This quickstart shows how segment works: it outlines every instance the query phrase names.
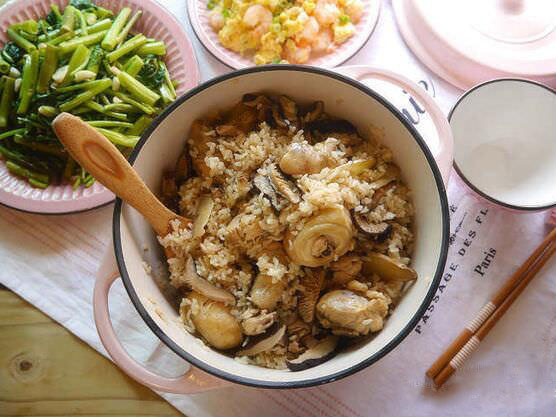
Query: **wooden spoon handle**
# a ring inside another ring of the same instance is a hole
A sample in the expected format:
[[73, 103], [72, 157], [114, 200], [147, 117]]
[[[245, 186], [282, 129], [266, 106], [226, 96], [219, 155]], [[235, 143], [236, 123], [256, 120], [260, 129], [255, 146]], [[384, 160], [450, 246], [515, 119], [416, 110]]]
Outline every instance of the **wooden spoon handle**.
[[77, 117], [67, 113], [62, 113], [54, 119], [52, 125], [53, 129], [72, 157], [101, 183], [141, 213], [151, 225], [158, 235], [165, 236], [169, 231], [169, 221], [180, 217], [168, 209], [158, 200], [115, 146], [105, 137], [95, 129]]

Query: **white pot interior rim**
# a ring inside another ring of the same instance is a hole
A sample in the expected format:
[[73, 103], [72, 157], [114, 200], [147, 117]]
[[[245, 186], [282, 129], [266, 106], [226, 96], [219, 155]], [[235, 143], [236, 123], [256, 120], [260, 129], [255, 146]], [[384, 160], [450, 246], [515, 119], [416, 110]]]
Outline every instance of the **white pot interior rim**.
[[143, 134], [129, 158], [129, 163], [133, 165], [143, 147], [157, 127], [179, 106], [195, 95], [214, 85], [233, 78], [257, 72], [284, 71], [300, 71], [330, 77], [356, 88], [379, 102], [391, 112], [404, 126], [409, 131], [423, 153], [432, 172], [440, 200], [442, 220], [442, 237], [440, 253], [432, 282], [423, 301], [407, 325], [382, 349], [353, 366], [342, 370], [334, 374], [328, 374], [321, 377], [299, 381], [286, 381], [280, 382], [255, 380], [227, 372], [198, 359], [179, 346], [158, 325], [143, 306], [130, 278], [123, 255], [121, 229], [121, 223], [123, 200], [116, 198], [113, 215], [113, 240], [115, 257], [124, 286], [134, 306], [147, 325], [160, 340], [179, 356], [194, 366], [215, 376], [234, 383], [261, 388], [304, 388], [329, 383], [351, 375], [373, 364], [395, 348], [415, 327], [429, 305], [438, 288], [446, 264], [450, 227], [447, 195], [442, 177], [435, 160], [425, 142], [417, 131], [395, 107], [379, 94], [357, 81], [329, 70], [314, 67], [284, 64], [255, 67], [234, 71], [212, 79], [199, 85], [178, 98], [157, 117]]
[[[526, 212], [548, 210], [556, 207], [556, 201], [552, 204], [541, 206], [522, 206], [508, 203], [497, 199], [486, 193], [472, 183], [458, 166], [456, 159], [454, 158], [453, 163], [453, 167], [461, 179], [475, 192], [490, 202], [495, 204], [512, 210], [516, 210]], [[533, 80], [522, 78], [505, 77], [503, 78], [498, 78], [486, 81], [482, 83], [478, 84], [466, 91], [458, 98], [456, 102], [450, 110], [447, 118], [450, 123], [454, 113], [460, 104], [470, 95], [477, 90], [487, 85], [500, 82], [513, 81], [532, 84], [543, 88], [556, 95], [556, 91], [549, 86]]]

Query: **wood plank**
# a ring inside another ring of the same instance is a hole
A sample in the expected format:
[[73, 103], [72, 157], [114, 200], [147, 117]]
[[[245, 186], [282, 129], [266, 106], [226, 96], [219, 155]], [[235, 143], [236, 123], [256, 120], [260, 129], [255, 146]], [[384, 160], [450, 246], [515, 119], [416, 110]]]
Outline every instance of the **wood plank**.
[[19, 297], [15, 296], [12, 292], [5, 290], [0, 290], [0, 325], [18, 325], [36, 323], [52, 323], [51, 319], [36, 308], [26, 308], [29, 304]]
[[183, 416], [179, 412], [153, 392], [129, 378], [111, 362], [99, 354], [62, 327], [9, 291], [0, 290], [0, 370], [0, 416], [59, 416], [63, 415], [74, 416], [108, 416], [112, 415], [127, 416]]
[[25, 415], [29, 416], [44, 415], [63, 415], [78, 416], [92, 412], [104, 416], [116, 415], [157, 416], [165, 416], [176, 415], [168, 412], [168, 408], [159, 401], [143, 401], [135, 399], [105, 399], [85, 400], [71, 399], [73, 400], [45, 401], [4, 402], [0, 401], [0, 415]]

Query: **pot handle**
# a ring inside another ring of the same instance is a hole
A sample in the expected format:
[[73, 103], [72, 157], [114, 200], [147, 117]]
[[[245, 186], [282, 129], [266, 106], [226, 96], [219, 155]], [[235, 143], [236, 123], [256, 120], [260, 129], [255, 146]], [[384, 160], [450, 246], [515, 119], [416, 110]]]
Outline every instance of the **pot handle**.
[[185, 374], [175, 378], [162, 377], [148, 370], [128, 355], [119, 341], [111, 323], [108, 302], [108, 297], [111, 286], [119, 277], [119, 273], [111, 245], [110, 244], [97, 273], [94, 290], [93, 301], [94, 317], [98, 333], [105, 348], [118, 367], [131, 377], [142, 384], [154, 390], [171, 393], [186, 394], [192, 394], [207, 391], [227, 385], [228, 383], [212, 376], [192, 366]]
[[431, 143], [431, 138], [423, 138], [436, 161], [443, 179], [444, 184], [447, 185], [451, 170], [453, 161], [453, 135], [448, 121], [441, 109], [427, 92], [412, 81], [406, 77], [391, 71], [362, 65], [340, 67], [337, 70], [342, 73], [361, 82], [367, 79], [371, 79], [383, 81], [396, 85], [403, 89], [423, 105], [430, 116], [438, 132], [439, 144]]

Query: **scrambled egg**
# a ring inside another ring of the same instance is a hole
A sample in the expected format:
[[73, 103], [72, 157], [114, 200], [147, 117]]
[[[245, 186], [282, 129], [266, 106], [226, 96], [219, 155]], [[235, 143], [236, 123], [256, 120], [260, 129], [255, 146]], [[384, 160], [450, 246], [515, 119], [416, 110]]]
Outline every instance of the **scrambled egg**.
[[225, 47], [242, 55], [252, 55], [256, 65], [282, 62], [305, 63], [315, 51], [333, 51], [334, 47], [347, 41], [356, 31], [356, 24], [361, 18], [364, 8], [363, 0], [208, 0], [208, 6], [210, 10], [209, 21], [213, 29], [217, 32], [220, 43]]

